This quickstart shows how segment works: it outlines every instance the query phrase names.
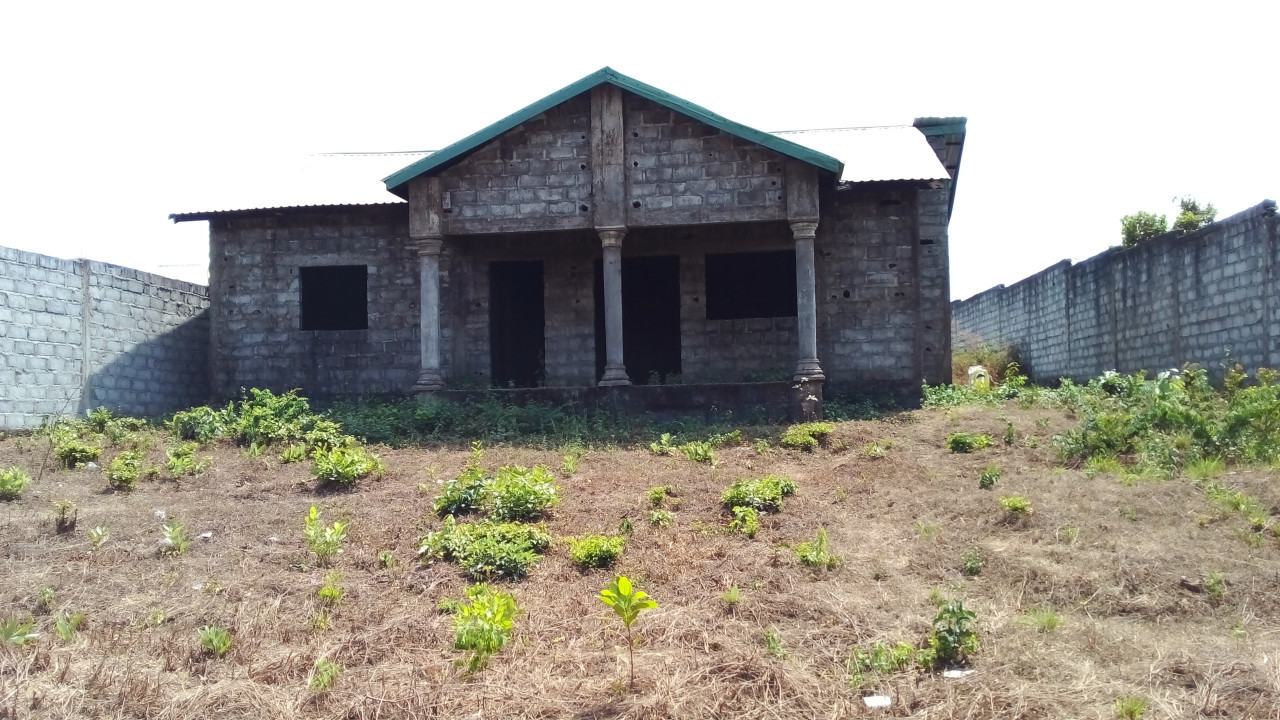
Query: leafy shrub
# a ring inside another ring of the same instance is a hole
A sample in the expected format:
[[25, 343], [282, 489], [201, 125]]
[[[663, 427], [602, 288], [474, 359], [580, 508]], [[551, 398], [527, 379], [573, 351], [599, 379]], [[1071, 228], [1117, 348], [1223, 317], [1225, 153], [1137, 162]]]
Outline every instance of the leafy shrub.
[[225, 433], [228, 422], [227, 411], [219, 411], [207, 406], [201, 406], [177, 412], [167, 423], [171, 433], [180, 440], [196, 442], [201, 445], [206, 444]]
[[170, 477], [179, 477], [197, 475], [203, 472], [212, 463], [212, 456], [197, 458], [195, 453], [199, 446], [196, 442], [185, 442], [167, 451], [167, 466]]
[[131, 490], [135, 488], [143, 472], [145, 453], [139, 450], [125, 450], [114, 457], [103, 472], [110, 486], [119, 490]]
[[343, 551], [342, 544], [346, 538], [346, 527], [344, 523], [335, 521], [331, 526], [324, 525], [321, 521], [321, 512], [313, 505], [304, 520], [304, 541], [319, 562], [324, 563]]
[[1202, 208], [1199, 202], [1189, 195], [1178, 199], [1180, 211], [1173, 223], [1173, 230], [1185, 233], [1192, 232], [1212, 223], [1216, 219], [1217, 209], [1210, 203], [1206, 203]]
[[658, 455], [669, 455], [679, 447], [673, 444], [673, 436], [669, 433], [663, 433], [657, 442], [649, 444], [652, 452]]
[[182, 523], [176, 518], [169, 518], [162, 529], [162, 538], [160, 542], [160, 555], [177, 556], [184, 554], [189, 548], [191, 544], [191, 539]]
[[30, 476], [20, 467], [15, 466], [0, 470], [0, 499], [7, 500], [17, 499], [31, 480]]
[[865, 682], [866, 675], [885, 675], [906, 670], [913, 666], [917, 661], [917, 648], [909, 643], [901, 642], [891, 646], [878, 641], [866, 649], [854, 648], [846, 664], [852, 686], [856, 688], [862, 686]]
[[928, 639], [928, 646], [932, 656], [928, 658], [936, 666], [943, 667], [962, 663], [979, 650], [979, 637], [977, 631], [977, 614], [965, 609], [961, 600], [940, 600], [937, 604], [938, 610], [932, 625], [932, 631]]
[[230, 650], [232, 643], [232, 638], [227, 629], [219, 626], [211, 625], [203, 627], [198, 630], [201, 647], [207, 652], [215, 656], [220, 657]]
[[529, 468], [512, 466], [500, 468], [485, 492], [485, 501], [492, 518], [500, 522], [528, 521], [544, 515], [554, 505], [559, 502], [558, 491], [554, 478], [546, 467], [540, 466]]
[[586, 536], [582, 538], [566, 538], [570, 544], [570, 555], [573, 561], [584, 568], [602, 568], [611, 567], [622, 554], [626, 541], [624, 537], [595, 534]]
[[671, 525], [674, 521], [674, 515], [669, 511], [662, 509], [656, 509], [651, 511], [649, 518], [650, 524], [655, 527], [665, 527]]
[[979, 478], [979, 485], [980, 489], [989, 490], [993, 488], [996, 482], [1001, 476], [1001, 469], [996, 465], [992, 464], [985, 467], [981, 472]]
[[452, 516], [446, 516], [441, 530], [429, 532], [420, 539], [418, 555], [429, 559], [438, 558], [459, 565], [476, 579], [487, 579], [494, 576], [518, 579], [525, 576], [532, 565], [538, 561], [551, 542], [551, 537], [541, 525], [525, 525], [517, 523], [497, 523], [490, 521], [458, 525]]
[[746, 506], [736, 506], [732, 508], [734, 519], [730, 522], [729, 529], [733, 532], [739, 532], [745, 535], [749, 538], [754, 538], [759, 530], [759, 524], [758, 513], [754, 507]]
[[61, 467], [71, 469], [97, 460], [101, 453], [102, 447], [95, 442], [84, 441], [73, 435], [62, 433], [55, 433], [53, 437], [55, 457]]
[[565, 454], [562, 461], [562, 470], [566, 476], [572, 476], [578, 469], [581, 459], [585, 456], [587, 451], [580, 447], [572, 447]]
[[483, 449], [480, 442], [472, 443], [471, 458], [457, 478], [444, 481], [442, 491], [433, 504], [435, 512], [441, 516], [450, 515], [456, 516], [479, 510], [483, 504], [486, 486], [490, 479], [482, 470]]
[[1034, 509], [1030, 502], [1024, 497], [1017, 495], [1003, 496], [999, 498], [999, 503], [1010, 518], [1022, 518], [1027, 517], [1034, 513]]
[[481, 583], [468, 588], [467, 593], [470, 602], [461, 604], [454, 613], [455, 631], [455, 649], [467, 651], [467, 673], [473, 673], [484, 667], [491, 656], [501, 650], [510, 639], [515, 617], [521, 612], [511, 594], [490, 588], [487, 584]]
[[710, 442], [694, 441], [679, 446], [680, 451], [691, 461], [700, 463], [715, 464], [715, 454], [714, 447]]
[[828, 544], [829, 544], [827, 531], [823, 528], [819, 528], [815, 540], [802, 542], [794, 546], [793, 550], [801, 564], [816, 570], [835, 570], [842, 562], [842, 557], [829, 553]]
[[1132, 247], [1163, 234], [1168, 231], [1167, 217], [1163, 215], [1157, 215], [1143, 211], [1125, 216], [1121, 219], [1122, 227], [1122, 245], [1127, 248]]
[[354, 447], [319, 447], [312, 454], [313, 463], [311, 472], [321, 487], [334, 485], [351, 486], [358, 480], [373, 474], [381, 474], [386, 468], [377, 456], [366, 452], [362, 446]]
[[827, 422], [812, 422], [793, 425], [786, 430], [780, 439], [779, 444], [785, 448], [802, 450], [808, 452], [817, 449], [821, 440], [834, 431], [834, 424]]
[[728, 486], [721, 497], [725, 508], [748, 507], [764, 512], [779, 512], [783, 509], [784, 498], [794, 494], [799, 487], [790, 477], [770, 475], [759, 479], [741, 479]]
[[976, 576], [980, 573], [984, 565], [980, 552], [977, 548], [969, 548], [962, 556], [962, 571], [965, 576]]
[[977, 450], [983, 449], [992, 445], [992, 439], [988, 436], [984, 434], [974, 434], [963, 432], [956, 432], [949, 435], [946, 442], [948, 449], [953, 453], [971, 453]]
[[308, 457], [306, 445], [302, 443], [295, 443], [285, 447], [282, 451], [280, 456], [280, 460], [283, 464], [287, 464], [303, 462]]
[[342, 667], [338, 664], [323, 658], [318, 658], [308, 679], [308, 687], [314, 692], [325, 692], [332, 688], [342, 672]]

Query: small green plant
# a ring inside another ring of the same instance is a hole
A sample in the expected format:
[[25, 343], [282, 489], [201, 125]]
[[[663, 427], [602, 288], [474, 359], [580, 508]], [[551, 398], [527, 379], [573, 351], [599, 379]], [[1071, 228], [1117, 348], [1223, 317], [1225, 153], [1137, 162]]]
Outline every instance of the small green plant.
[[83, 613], [76, 613], [69, 615], [65, 613], [60, 613], [55, 621], [55, 631], [59, 638], [64, 642], [70, 642], [83, 624], [86, 618]]
[[679, 446], [680, 451], [690, 460], [694, 462], [714, 465], [716, 458], [714, 447], [711, 443], [702, 441], [693, 441]]
[[645, 592], [633, 589], [631, 581], [624, 576], [617, 576], [612, 584], [601, 592], [601, 600], [610, 607], [625, 626], [628, 641], [630, 677], [629, 686], [634, 687], [634, 652], [635, 639], [632, 632], [632, 626], [642, 612], [657, 608], [658, 604], [647, 596]]
[[314, 692], [325, 692], [331, 689], [338, 679], [342, 671], [342, 667], [338, 664], [323, 658], [318, 658], [308, 680], [308, 688]]
[[1114, 709], [1116, 717], [1121, 720], [1143, 720], [1148, 703], [1147, 699], [1139, 696], [1123, 696], [1115, 700]]
[[307, 446], [303, 443], [297, 443], [286, 446], [282, 451], [280, 457], [281, 463], [286, 464], [297, 463], [305, 461], [308, 457]]
[[1179, 204], [1179, 212], [1174, 221], [1172, 229], [1183, 233], [1192, 232], [1212, 223], [1216, 219], [1217, 211], [1212, 203], [1205, 203], [1203, 207], [1197, 200], [1190, 196], [1184, 196], [1173, 200]]
[[1006, 421], [1006, 426], [1004, 432], [1003, 439], [1005, 446], [1010, 446], [1014, 444], [1016, 439], [1016, 431], [1012, 421]]
[[336, 485], [351, 486], [361, 479], [377, 473], [379, 475], [385, 471], [385, 466], [377, 456], [366, 452], [362, 446], [346, 447], [320, 447], [315, 449], [311, 455], [313, 462], [311, 473], [321, 487]]
[[570, 555], [573, 561], [584, 568], [601, 568], [612, 567], [623, 551], [626, 541], [625, 537], [617, 536], [613, 537], [597, 534], [586, 536], [582, 538], [566, 538], [570, 545]]
[[713, 434], [708, 438], [707, 443], [716, 448], [741, 445], [745, 442], [741, 429], [736, 429], [729, 432]]
[[118, 490], [131, 490], [135, 488], [139, 479], [142, 475], [145, 453], [139, 450], [127, 450], [121, 452], [114, 457], [103, 473], [111, 487]]
[[833, 570], [842, 564], [842, 557], [829, 552], [829, 540], [827, 531], [820, 527], [813, 541], [802, 542], [794, 546], [793, 550], [801, 564], [816, 570]]
[[524, 522], [545, 516], [553, 506], [559, 502], [559, 488], [549, 470], [542, 466], [527, 468], [519, 466], [501, 467], [486, 488], [484, 501], [489, 508], [491, 517], [500, 522]]
[[324, 583], [317, 592], [317, 596], [321, 604], [329, 608], [337, 607], [345, 592], [341, 586], [342, 575], [336, 571], [327, 573], [324, 579]]
[[965, 576], [977, 576], [985, 565], [980, 552], [977, 548], [969, 548], [962, 556], [962, 571]]
[[393, 552], [389, 550], [384, 550], [379, 552], [378, 556], [379, 564], [385, 569], [390, 569], [394, 567], [396, 563], [396, 560]]
[[634, 532], [634, 523], [628, 516], [621, 519], [619, 526], [619, 534], [630, 537]]
[[770, 475], [759, 479], [740, 479], [726, 488], [722, 496], [722, 502], [725, 507], [731, 510], [736, 507], [750, 507], [763, 512], [779, 512], [783, 509], [784, 498], [794, 494], [798, 490], [798, 486], [790, 477]]
[[251, 442], [243, 451], [243, 455], [247, 458], [254, 459], [260, 457], [266, 449], [267, 445], [256, 442]]
[[674, 514], [669, 511], [660, 509], [650, 511], [649, 520], [650, 524], [655, 527], [665, 527], [671, 525], [674, 521]]
[[992, 446], [992, 439], [988, 435], [963, 432], [950, 433], [946, 441], [947, 448], [953, 453], [970, 453]]
[[879, 459], [884, 457], [891, 446], [891, 441], [887, 440], [880, 440], [871, 442], [863, 446], [862, 451], [863, 455], [871, 459]]
[[1121, 219], [1122, 227], [1122, 245], [1127, 248], [1132, 247], [1165, 233], [1168, 228], [1166, 216], [1140, 211], [1134, 214], [1125, 216]]
[[767, 438], [758, 438], [754, 444], [753, 449], [756, 454], [761, 456], [768, 455], [772, 450], [770, 442]]
[[1107, 474], [1118, 478], [1126, 475], [1126, 467], [1113, 455], [1095, 455], [1086, 460], [1083, 471], [1086, 476], [1091, 478], [1099, 474]]
[[1225, 596], [1226, 590], [1226, 578], [1224, 573], [1220, 572], [1213, 572], [1209, 574], [1204, 585], [1206, 591], [1212, 600], [1216, 602], [1221, 600]]
[[309, 619], [308, 624], [311, 629], [318, 632], [328, 630], [331, 626], [331, 619], [328, 613], [323, 610], [319, 610]]
[[573, 447], [563, 456], [562, 469], [566, 477], [571, 476], [577, 472], [581, 460], [586, 454], [586, 450], [579, 447]]
[[775, 630], [765, 631], [763, 637], [767, 653], [771, 656], [778, 659], [784, 659], [789, 655], [783, 646], [782, 640], [779, 633]]
[[917, 648], [909, 643], [900, 642], [895, 645], [890, 645], [877, 641], [867, 649], [855, 648], [846, 664], [850, 677], [850, 683], [856, 689], [864, 684], [867, 675], [885, 675], [906, 670], [917, 662]]
[[785, 431], [778, 442], [783, 448], [794, 449], [810, 452], [818, 448], [821, 441], [834, 431], [834, 424], [827, 422], [812, 422], [792, 425]]
[[69, 500], [61, 499], [52, 501], [55, 508], [55, 526], [56, 532], [60, 534], [71, 531], [76, 527], [78, 520], [78, 511], [76, 505]]
[[15, 466], [0, 470], [0, 500], [13, 500], [18, 498], [31, 480], [30, 476], [20, 467]]
[[741, 600], [741, 592], [737, 585], [731, 585], [730, 588], [721, 595], [721, 600], [730, 611], [735, 610]]
[[88, 537], [93, 549], [99, 549], [109, 538], [109, 529], [104, 526], [97, 526], [88, 530]]
[[652, 507], [657, 508], [661, 507], [669, 495], [676, 495], [675, 487], [671, 485], [663, 485], [651, 488], [648, 492], [647, 496]]
[[37, 594], [35, 606], [35, 612], [41, 614], [50, 612], [56, 599], [56, 593], [52, 587], [45, 586], [40, 589]]
[[1030, 502], [1025, 498], [1019, 495], [1012, 495], [999, 497], [999, 503], [1006, 513], [1006, 516], [1012, 519], [1023, 519], [1029, 517], [1034, 513], [1034, 509]]
[[1038, 607], [1027, 610], [1020, 620], [1021, 623], [1038, 631], [1044, 633], [1050, 632], [1060, 626], [1063, 620], [1062, 616], [1050, 607]]
[[451, 516], [447, 516], [440, 530], [429, 532], [420, 539], [418, 555], [428, 560], [440, 559], [457, 564], [477, 579], [487, 579], [495, 576], [517, 579], [525, 576], [531, 566], [539, 560], [542, 554], [551, 544], [551, 537], [541, 525], [528, 525], [517, 523], [497, 523], [490, 521], [460, 524]]
[[74, 433], [55, 432], [53, 436], [55, 457], [60, 466], [66, 469], [71, 469], [97, 460], [101, 453], [102, 449], [98, 444], [80, 440]]
[[467, 673], [471, 674], [483, 668], [490, 657], [505, 646], [511, 635], [515, 617], [521, 612], [511, 594], [506, 592], [492, 589], [485, 583], [480, 583], [467, 589], [468, 602], [461, 604], [454, 614], [455, 630], [455, 649], [467, 651]]
[[981, 472], [979, 476], [979, 488], [985, 490], [991, 490], [1002, 475], [1001, 469], [996, 465], [992, 464], [985, 467]]
[[660, 437], [658, 441], [650, 444], [650, 448], [653, 453], [665, 456], [671, 454], [679, 447], [673, 443], [674, 437], [669, 433], [663, 433]]
[[944, 666], [960, 664], [979, 650], [976, 613], [965, 609], [961, 601], [938, 598], [936, 602], [939, 611], [933, 622], [933, 628], [928, 640], [931, 657], [924, 658], [937, 666]]
[[180, 556], [188, 550], [191, 544], [191, 539], [182, 523], [176, 518], [169, 518], [162, 528], [162, 537], [159, 551], [162, 556]]
[[36, 639], [40, 634], [34, 632], [35, 624], [34, 619], [23, 620], [13, 617], [0, 620], [0, 643], [15, 645], [24, 645], [27, 641]]
[[204, 651], [218, 657], [225, 655], [233, 644], [232, 638], [227, 629], [214, 625], [199, 628], [198, 632], [200, 644]]
[[931, 541], [935, 538], [941, 527], [936, 523], [924, 519], [916, 521], [915, 526], [918, 533], [924, 540]]
[[473, 442], [471, 448], [471, 457], [461, 473], [455, 478], [444, 481], [441, 494], [435, 499], [433, 507], [436, 513], [442, 517], [447, 515], [458, 516], [481, 509], [487, 485], [490, 479], [482, 469], [483, 447], [480, 442]]
[[185, 442], [167, 451], [167, 468], [170, 476], [175, 478], [198, 475], [208, 468], [212, 461], [212, 456], [206, 456], [198, 459], [195, 454], [200, 446], [194, 442]]
[[321, 513], [316, 506], [312, 506], [308, 514], [304, 519], [304, 540], [310, 550], [316, 557], [319, 562], [324, 563], [343, 551], [342, 544], [346, 538], [346, 527], [344, 523], [335, 521], [331, 526], [327, 526], [321, 522]]
[[1193, 481], [1202, 481], [1214, 478], [1223, 474], [1226, 469], [1226, 464], [1220, 457], [1205, 457], [1187, 463], [1183, 469], [1184, 474]]
[[759, 530], [759, 521], [758, 514], [755, 508], [748, 506], [737, 506], [732, 508], [734, 518], [730, 523], [729, 528], [731, 532], [738, 532], [743, 534], [750, 538], [754, 538]]

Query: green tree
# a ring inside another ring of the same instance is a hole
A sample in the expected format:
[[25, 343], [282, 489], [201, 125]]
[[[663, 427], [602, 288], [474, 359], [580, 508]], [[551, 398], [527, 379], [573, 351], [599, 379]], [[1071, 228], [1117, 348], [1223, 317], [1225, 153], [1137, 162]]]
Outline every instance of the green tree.
[[1143, 211], [1122, 218], [1122, 243], [1124, 247], [1129, 248], [1156, 237], [1168, 231], [1166, 215], [1157, 215]]
[[1205, 203], [1203, 207], [1192, 196], [1186, 196], [1174, 199], [1180, 205], [1180, 212], [1173, 224], [1173, 230], [1184, 232], [1192, 232], [1212, 223], [1216, 219], [1217, 209], [1210, 203]]

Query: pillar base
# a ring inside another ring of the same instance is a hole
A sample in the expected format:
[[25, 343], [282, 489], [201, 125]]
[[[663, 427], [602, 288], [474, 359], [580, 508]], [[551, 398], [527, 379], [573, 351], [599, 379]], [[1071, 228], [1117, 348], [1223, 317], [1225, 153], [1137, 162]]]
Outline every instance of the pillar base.
[[411, 394], [422, 394], [445, 389], [445, 385], [442, 376], [438, 371], [430, 370], [424, 370], [410, 390]]
[[606, 365], [603, 375], [598, 384], [601, 387], [632, 385], [624, 366], [619, 365], [615, 366], [610, 365]]
[[815, 358], [802, 360], [798, 363], [793, 378], [796, 381], [825, 381], [825, 375], [820, 366], [819, 361]]

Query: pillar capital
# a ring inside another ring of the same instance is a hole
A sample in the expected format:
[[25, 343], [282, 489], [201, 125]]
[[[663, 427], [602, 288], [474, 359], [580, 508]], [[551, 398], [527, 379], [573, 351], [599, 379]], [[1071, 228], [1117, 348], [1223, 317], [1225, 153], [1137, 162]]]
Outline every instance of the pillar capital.
[[791, 222], [790, 226], [795, 240], [814, 240], [816, 237], [816, 231], [819, 223], [816, 221], [800, 221], [798, 222]]
[[627, 227], [615, 227], [597, 228], [602, 247], [606, 248], [615, 247], [621, 247], [623, 239], [627, 231]]
[[416, 249], [420, 256], [437, 256], [441, 254], [444, 240], [443, 236], [410, 237], [410, 246]]

